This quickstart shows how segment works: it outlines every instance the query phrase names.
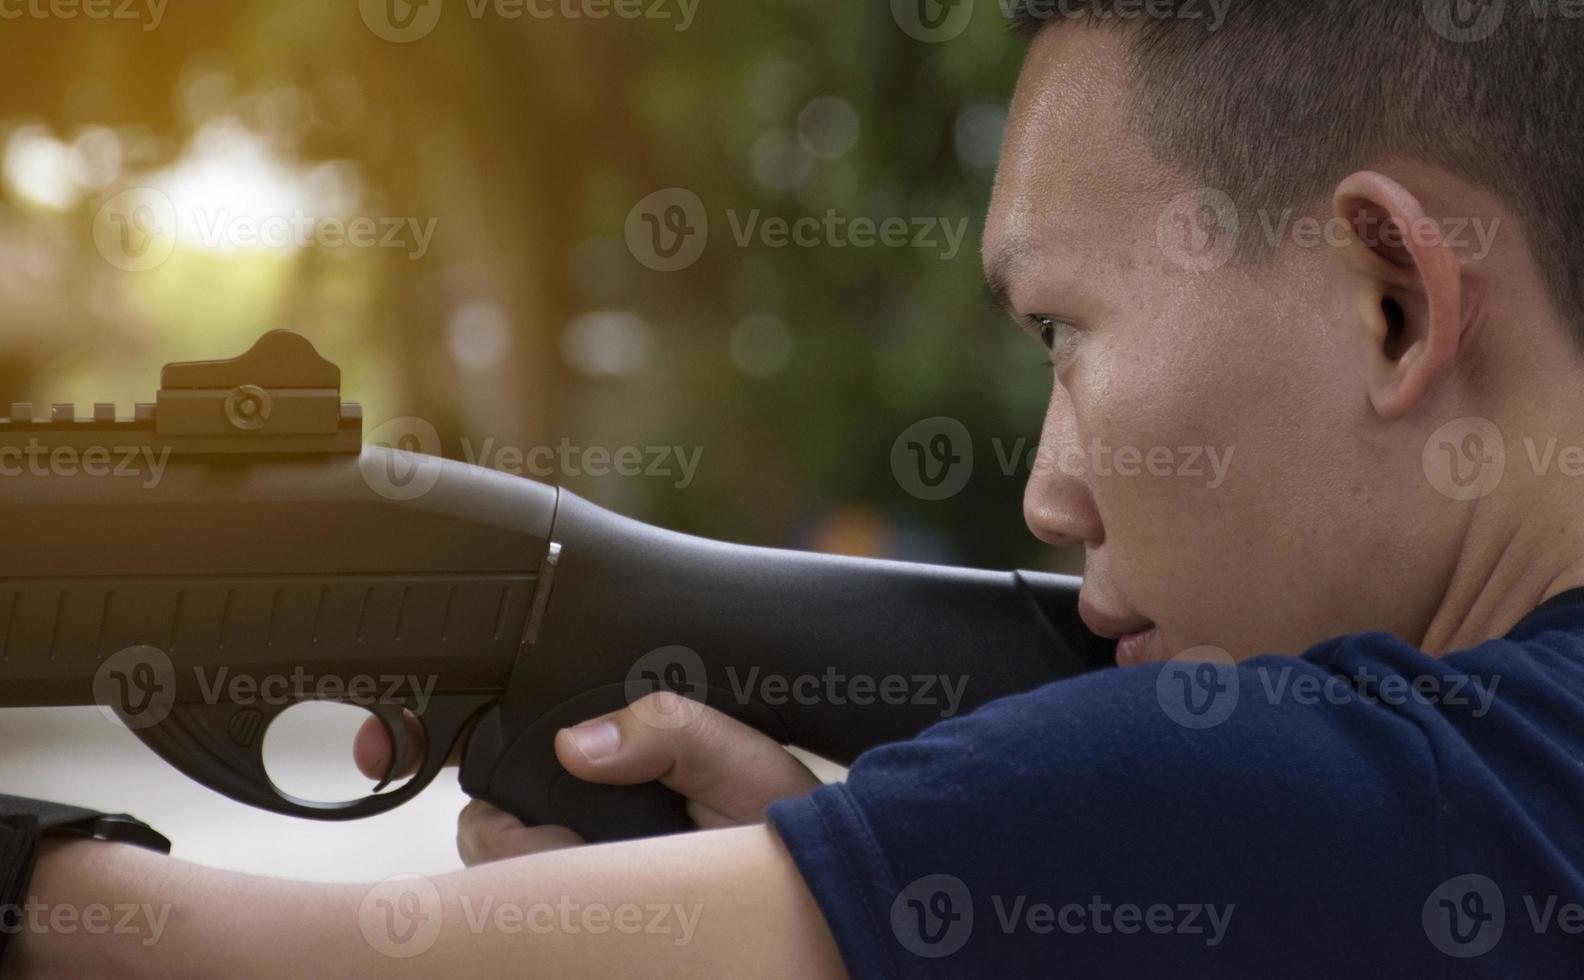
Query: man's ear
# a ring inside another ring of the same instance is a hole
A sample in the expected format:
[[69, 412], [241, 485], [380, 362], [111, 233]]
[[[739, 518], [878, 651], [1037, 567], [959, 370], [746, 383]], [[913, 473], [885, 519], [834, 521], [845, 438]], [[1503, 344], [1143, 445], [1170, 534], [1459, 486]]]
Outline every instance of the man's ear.
[[1452, 367], [1460, 347], [1464, 313], [1462, 269], [1454, 250], [1443, 241], [1440, 222], [1429, 217], [1417, 197], [1396, 181], [1378, 172], [1360, 171], [1341, 181], [1334, 195], [1335, 214], [1347, 225], [1346, 257], [1368, 283], [1370, 311], [1366, 314], [1372, 348], [1369, 399], [1378, 414], [1390, 420], [1409, 413]]

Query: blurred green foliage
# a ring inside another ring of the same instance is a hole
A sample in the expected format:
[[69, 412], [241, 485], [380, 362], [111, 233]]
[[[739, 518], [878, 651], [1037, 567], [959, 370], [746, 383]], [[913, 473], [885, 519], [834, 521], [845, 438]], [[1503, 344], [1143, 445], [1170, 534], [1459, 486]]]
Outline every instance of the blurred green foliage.
[[[687, 31], [671, 20], [473, 16], [466, 0], [448, 0], [431, 34], [393, 44], [371, 29], [357, 0], [171, 0], [159, 24], [37, 18], [0, 22], [0, 141], [8, 162], [0, 202], [0, 401], [149, 401], [164, 361], [236, 355], [266, 328], [297, 327], [344, 368], [347, 397], [364, 402], [371, 422], [410, 414], [434, 421], [453, 456], [483, 445], [673, 446], [702, 451], [696, 479], [538, 474], [640, 518], [716, 537], [997, 566], [1055, 567], [1062, 559], [1030, 539], [1019, 514], [1026, 466], [1003, 458], [1034, 444], [1051, 374], [1039, 350], [983, 302], [977, 244], [991, 183], [1000, 121], [1023, 49], [986, 3], [959, 38], [926, 44], [901, 31], [886, 4], [806, 0], [700, 4]], [[181, 249], [152, 271], [124, 272], [95, 254], [94, 223], [116, 192], [163, 181], [203, 190], [217, 207], [289, 185], [335, 201], [347, 213], [434, 223], [433, 241], [422, 254], [383, 248]], [[961, 248], [869, 247], [739, 245], [733, 231], [752, 217], [823, 218], [832, 211], [842, 219], [897, 217], [967, 224]], [[960, 419], [972, 434], [976, 468], [962, 493], [938, 503], [912, 497], [892, 473], [893, 444], [912, 423], [935, 415]], [[667, 187], [695, 192], [709, 217], [709, 245], [688, 269], [658, 273], [636, 259], [624, 235], [629, 213], [644, 196]], [[76, 173], [106, 130], [117, 145], [114, 175]], [[76, 185], [50, 184], [51, 165], [74, 167]]]

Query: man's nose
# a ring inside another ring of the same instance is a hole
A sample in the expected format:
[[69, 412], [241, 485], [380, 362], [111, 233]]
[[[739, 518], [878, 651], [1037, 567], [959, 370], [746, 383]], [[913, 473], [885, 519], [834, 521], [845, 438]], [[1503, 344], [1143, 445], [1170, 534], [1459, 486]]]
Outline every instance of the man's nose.
[[1027, 525], [1037, 538], [1052, 545], [1098, 546], [1104, 539], [1104, 530], [1090, 484], [1090, 471], [1068, 394], [1061, 385], [1056, 385], [1045, 420], [1038, 452], [1025, 490], [1024, 513]]

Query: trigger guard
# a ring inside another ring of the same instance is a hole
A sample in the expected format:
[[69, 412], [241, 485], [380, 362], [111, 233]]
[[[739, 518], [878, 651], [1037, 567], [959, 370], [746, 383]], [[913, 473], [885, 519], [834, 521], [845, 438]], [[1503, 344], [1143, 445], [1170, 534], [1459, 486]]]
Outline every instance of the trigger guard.
[[[391, 792], [371, 794], [360, 799], [332, 803], [300, 799], [278, 788], [269, 777], [262, 755], [263, 732], [289, 705], [261, 707], [229, 703], [177, 702], [157, 724], [140, 723], [132, 732], [161, 758], [189, 777], [226, 797], [268, 811], [294, 817], [334, 821], [360, 819], [394, 810], [423, 791], [443, 767], [453, 747], [479, 715], [499, 698], [495, 693], [435, 695], [420, 718], [428, 736], [428, 751], [415, 777]], [[113, 706], [127, 727], [133, 727], [119, 706]], [[398, 741], [404, 753], [406, 741]]]
[[382, 704], [369, 707], [372, 714], [382, 722], [390, 741], [390, 754], [387, 766], [382, 778], [371, 792], [376, 795], [381, 793], [399, 777], [402, 766], [406, 759], [408, 742], [405, 723], [405, 708], [400, 705]]

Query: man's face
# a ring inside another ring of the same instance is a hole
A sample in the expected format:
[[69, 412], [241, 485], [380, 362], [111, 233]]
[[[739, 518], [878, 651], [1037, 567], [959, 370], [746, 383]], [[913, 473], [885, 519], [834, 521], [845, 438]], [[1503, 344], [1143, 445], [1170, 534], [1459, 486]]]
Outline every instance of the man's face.
[[[1214, 645], [1238, 658], [1269, 652], [1295, 653], [1327, 637], [1374, 627], [1407, 635], [1428, 620], [1435, 600], [1428, 587], [1449, 572], [1454, 557], [1444, 513], [1422, 473], [1420, 423], [1387, 423], [1372, 413], [1365, 390], [1376, 347], [1367, 330], [1369, 290], [1338, 248], [1284, 246], [1269, 263], [1219, 262], [1195, 183], [1153, 155], [1127, 124], [1124, 33], [1070, 27], [1045, 30], [1034, 42], [1013, 103], [983, 250], [992, 284], [1001, 283], [1013, 318], [1056, 340], [1054, 391], [1024, 509], [1032, 530], [1051, 543], [1079, 543], [1087, 550], [1083, 612], [1092, 629], [1127, 636], [1118, 655], [1124, 665]], [[1283, 216], [1241, 214], [1241, 222], [1279, 223]], [[1330, 216], [1330, 201], [1298, 213]]]

